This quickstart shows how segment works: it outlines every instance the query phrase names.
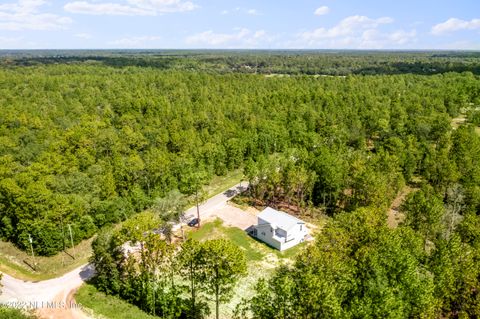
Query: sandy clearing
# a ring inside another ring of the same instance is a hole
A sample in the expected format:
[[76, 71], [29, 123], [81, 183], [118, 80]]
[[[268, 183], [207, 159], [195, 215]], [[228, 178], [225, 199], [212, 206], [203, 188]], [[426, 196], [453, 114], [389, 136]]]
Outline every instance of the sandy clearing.
[[251, 226], [257, 223], [257, 215], [253, 212], [246, 211], [228, 204], [228, 202], [225, 206], [216, 210], [212, 217], [217, 217], [223, 220], [225, 225], [232, 226], [245, 230]]
[[403, 221], [405, 217], [403, 213], [400, 212], [400, 208], [405, 199], [408, 194], [416, 190], [417, 189], [409, 186], [405, 186], [398, 194], [397, 196], [392, 203], [388, 211], [387, 216], [387, 225], [391, 228], [395, 228], [397, 227], [399, 223]]

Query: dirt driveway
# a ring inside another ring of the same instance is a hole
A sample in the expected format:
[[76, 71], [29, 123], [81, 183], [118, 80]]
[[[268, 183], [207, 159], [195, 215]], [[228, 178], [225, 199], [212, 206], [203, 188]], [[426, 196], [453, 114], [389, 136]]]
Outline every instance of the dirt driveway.
[[20, 280], [5, 274], [2, 280], [3, 288], [0, 297], [0, 303], [4, 303], [13, 307], [17, 307], [35, 309], [37, 314], [40, 318], [85, 319], [89, 317], [82, 312], [81, 309], [76, 307], [78, 305], [71, 303], [74, 301], [72, 297], [75, 290], [82, 285], [84, 281], [92, 277], [94, 271], [92, 265], [83, 265], [60, 277], [48, 280], [36, 282], [26, 281]]
[[239, 208], [233, 206], [227, 203], [225, 206], [219, 209], [212, 213], [211, 218], [217, 217], [223, 220], [225, 225], [237, 227], [243, 230], [245, 230], [251, 226], [257, 224], [257, 217], [258, 211], [254, 209], [243, 210]]
[[[226, 225], [237, 227], [244, 230], [252, 225], [257, 224], [257, 216], [258, 211], [252, 208], [245, 210], [235, 207], [229, 204], [229, 200], [239, 193], [245, 191], [249, 184], [244, 182], [242, 186], [238, 184], [223, 192], [214, 196], [200, 206], [200, 217], [202, 221], [214, 220], [216, 218], [222, 219]], [[190, 220], [193, 218], [197, 217], [196, 207], [192, 207], [186, 211], [186, 220]]]

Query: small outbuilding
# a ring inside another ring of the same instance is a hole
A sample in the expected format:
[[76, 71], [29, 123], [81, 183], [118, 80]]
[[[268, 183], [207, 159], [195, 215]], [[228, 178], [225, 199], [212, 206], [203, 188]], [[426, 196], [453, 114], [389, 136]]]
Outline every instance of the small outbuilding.
[[273, 247], [281, 251], [288, 249], [304, 241], [308, 235], [308, 230], [305, 224], [305, 222], [287, 213], [273, 209], [274, 208], [266, 207], [258, 216], [258, 224], [253, 226], [251, 233], [252, 236], [255, 237]]

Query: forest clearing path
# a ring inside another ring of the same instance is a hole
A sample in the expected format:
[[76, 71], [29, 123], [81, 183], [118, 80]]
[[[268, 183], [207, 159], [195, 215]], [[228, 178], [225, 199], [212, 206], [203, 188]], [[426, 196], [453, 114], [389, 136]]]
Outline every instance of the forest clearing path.
[[418, 189], [407, 184], [397, 195], [390, 206], [387, 215], [387, 225], [391, 228], [396, 228], [400, 222], [402, 222], [404, 218], [404, 214], [400, 212], [400, 208], [404, 201], [407, 195], [414, 191]]

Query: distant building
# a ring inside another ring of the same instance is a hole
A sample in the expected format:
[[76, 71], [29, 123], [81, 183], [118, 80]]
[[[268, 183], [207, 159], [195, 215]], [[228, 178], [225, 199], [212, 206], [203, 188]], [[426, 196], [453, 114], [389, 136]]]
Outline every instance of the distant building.
[[258, 224], [253, 226], [252, 235], [260, 240], [281, 251], [288, 249], [304, 241], [308, 235], [308, 229], [303, 221], [293, 216], [281, 211], [278, 211], [267, 206], [258, 216]]

